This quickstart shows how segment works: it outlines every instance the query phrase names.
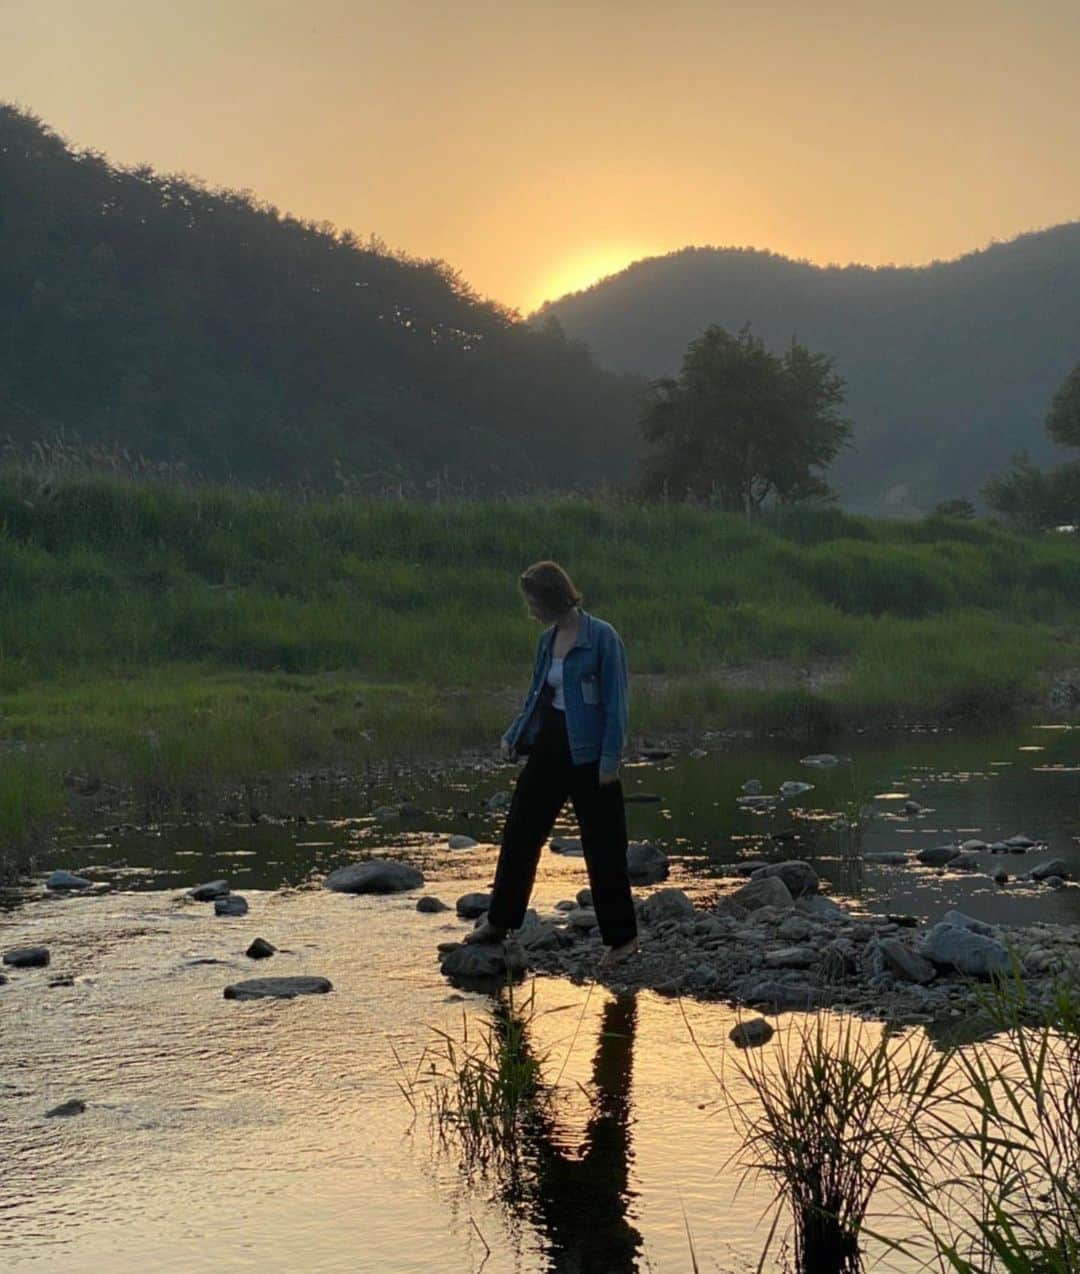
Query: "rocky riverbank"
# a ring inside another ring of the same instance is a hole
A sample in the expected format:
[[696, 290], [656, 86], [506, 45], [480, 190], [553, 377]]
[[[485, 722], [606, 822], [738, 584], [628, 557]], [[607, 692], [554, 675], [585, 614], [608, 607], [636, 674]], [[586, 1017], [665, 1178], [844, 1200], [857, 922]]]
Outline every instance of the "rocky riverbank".
[[[1049, 998], [1061, 977], [1080, 978], [1080, 927], [1043, 924], [1012, 926], [986, 924], [953, 910], [935, 924], [923, 927], [913, 917], [863, 914], [849, 910], [821, 894], [813, 866], [795, 861], [758, 868], [750, 879], [705, 905], [696, 905], [681, 888], [662, 888], [637, 902], [642, 950], [609, 973], [598, 967], [603, 950], [588, 890], [557, 904], [548, 916], [530, 911], [523, 927], [503, 944], [478, 946], [452, 942], [439, 944], [439, 960], [449, 981], [468, 986], [495, 982], [530, 971], [585, 982], [593, 979], [621, 992], [650, 989], [659, 993], [727, 1001], [769, 1010], [841, 1008], [869, 1017], [914, 1024], [963, 1016], [978, 1008], [985, 983], [996, 976], [1021, 979], [1032, 1007]], [[473, 894], [458, 900], [461, 918], [482, 920], [487, 896]]]

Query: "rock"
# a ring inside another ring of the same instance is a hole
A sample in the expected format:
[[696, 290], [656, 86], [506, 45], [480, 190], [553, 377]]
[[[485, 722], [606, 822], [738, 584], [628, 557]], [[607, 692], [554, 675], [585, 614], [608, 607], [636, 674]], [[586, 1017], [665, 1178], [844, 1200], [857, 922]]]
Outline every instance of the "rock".
[[1009, 882], [1010, 878], [1008, 873], [1004, 868], [1000, 868], [993, 874], [993, 879], [998, 885], [1003, 885]]
[[814, 790], [813, 785], [805, 782], [793, 780], [788, 780], [781, 783], [779, 790], [781, 795], [788, 798], [804, 794], [805, 793]]
[[1018, 851], [1022, 852], [1032, 848], [1036, 847], [1037, 842], [1022, 834], [1018, 834], [1006, 839], [1004, 843], [1010, 851]]
[[565, 856], [578, 857], [583, 857], [583, 849], [579, 838], [571, 838], [556, 836], [550, 839], [549, 846], [552, 852]]
[[49, 980], [48, 985], [51, 988], [61, 988], [74, 986], [74, 978], [70, 975], [63, 975]]
[[582, 904], [572, 899], [566, 899], [555, 902], [554, 906], [554, 910], [560, 912], [566, 912], [571, 911]]
[[801, 758], [801, 764], [818, 768], [828, 768], [840, 764], [840, 758], [833, 754], [816, 754]]
[[888, 971], [901, 981], [924, 985], [932, 981], [936, 976], [936, 969], [930, 961], [917, 954], [897, 939], [893, 938], [884, 938], [878, 943]]
[[188, 890], [188, 896], [196, 901], [212, 901], [227, 896], [230, 891], [228, 883], [223, 880], [216, 880], [199, 885]]
[[505, 981], [507, 977], [521, 972], [524, 968], [524, 959], [520, 948], [513, 944], [494, 943], [490, 944], [458, 944], [444, 954], [441, 959], [441, 972], [449, 979], [466, 983], [475, 982]]
[[593, 907], [593, 897], [590, 888], [582, 888], [576, 895], [577, 906], [590, 908]]
[[902, 807], [905, 813], [914, 815], [923, 812], [923, 806], [918, 802], [913, 799], [906, 799]]
[[792, 946], [764, 953], [764, 963], [767, 968], [792, 969], [806, 969], [814, 962], [815, 952], [813, 948], [804, 946]]
[[733, 873], [742, 876], [751, 877], [756, 870], [769, 865], [768, 860], [756, 859], [750, 859], [734, 864]]
[[661, 802], [661, 796], [657, 794], [644, 792], [645, 793], [631, 793], [624, 796], [624, 803], [656, 804]]
[[777, 1009], [808, 1009], [816, 1007], [821, 1003], [823, 997], [819, 990], [805, 983], [790, 983], [767, 978], [746, 981], [739, 993], [739, 998], [749, 1003], [770, 1005]]
[[759, 779], [753, 778], [746, 781], [742, 784], [742, 792], [749, 795], [760, 795], [763, 791], [763, 784]]
[[239, 895], [230, 895], [214, 900], [214, 913], [219, 916], [242, 916], [247, 914], [249, 908], [246, 899]]
[[898, 913], [887, 913], [886, 918], [887, 922], [902, 928], [917, 928], [919, 923], [918, 918], [910, 914]]
[[796, 944], [806, 942], [813, 935], [813, 927], [809, 920], [799, 915], [791, 914], [785, 918], [777, 928], [777, 937], [785, 941]]
[[90, 888], [94, 882], [65, 870], [55, 870], [45, 880], [45, 887], [52, 891], [77, 891]]
[[632, 884], [646, 884], [657, 883], [666, 879], [669, 873], [669, 862], [667, 854], [648, 842], [631, 842], [628, 847], [627, 856], [628, 873]]
[[961, 852], [946, 864], [950, 871], [975, 871], [979, 869], [980, 865], [978, 857], [973, 854]]
[[427, 914], [435, 914], [449, 910], [449, 907], [436, 896], [425, 895], [419, 899], [416, 905], [416, 911]]
[[991, 853], [996, 854], [1003, 854], [1008, 852], [1008, 846], [1002, 841], [992, 842], [989, 848]]
[[707, 750], [699, 747], [698, 748], [694, 748], [689, 751], [688, 756], [692, 759], [704, 759], [708, 754]]
[[667, 920], [677, 920], [692, 919], [694, 915], [694, 906], [683, 890], [676, 888], [667, 888], [658, 891], [645, 900], [642, 910], [646, 924], [655, 925]]
[[811, 865], [798, 859], [765, 866], [754, 872], [750, 879], [754, 880], [777, 877], [782, 880], [793, 898], [817, 893], [819, 888], [819, 877]]
[[6, 985], [9, 979], [4, 975], [0, 973], [0, 986]]
[[487, 798], [484, 803], [484, 808], [489, 812], [498, 812], [508, 809], [513, 795], [508, 791], [503, 790], [495, 793]]
[[456, 913], [463, 919], [476, 919], [488, 911], [492, 896], [488, 893], [472, 892], [463, 895], [458, 898], [455, 905]]
[[424, 882], [423, 874], [409, 864], [386, 860], [373, 859], [365, 862], [348, 865], [331, 872], [324, 881], [324, 887], [332, 891], [359, 894], [386, 894], [405, 891], [420, 887]]
[[400, 809], [396, 806], [384, 805], [375, 808], [372, 812], [373, 817], [382, 821], [390, 821], [401, 817]]
[[595, 911], [590, 908], [578, 908], [565, 914], [566, 923], [570, 927], [577, 930], [588, 931], [597, 926]]
[[736, 804], [742, 808], [753, 809], [767, 809], [776, 806], [779, 798], [774, 795], [744, 795], [736, 798]]
[[331, 982], [326, 978], [314, 976], [294, 976], [290, 977], [248, 979], [228, 986], [224, 990], [224, 999], [249, 1000], [261, 998], [278, 998], [289, 999], [304, 995], [325, 994], [333, 990]]
[[968, 929], [943, 922], [932, 927], [923, 942], [922, 955], [936, 964], [954, 968], [969, 977], [986, 978], [996, 974], [1007, 974], [1010, 970], [1010, 957], [1004, 946], [995, 940]]
[[45, 1112], [45, 1118], [64, 1117], [71, 1117], [86, 1112], [86, 1103], [81, 1099], [73, 1098]]
[[764, 906], [791, 907], [793, 900], [791, 894], [783, 880], [777, 876], [767, 876], [760, 878], [754, 878], [729, 896], [733, 902], [752, 911]]
[[252, 959], [263, 959], [268, 958], [274, 955], [277, 950], [270, 942], [260, 937], [254, 939], [245, 952], [246, 956]]
[[985, 841], [975, 838], [964, 840], [960, 845], [960, 849], [962, 853], [975, 853], [988, 851], [990, 847]]
[[470, 836], [462, 834], [454, 834], [449, 837], [447, 843], [449, 850], [464, 850], [473, 848], [477, 846], [478, 842]]
[[518, 933], [518, 937], [522, 946], [531, 952], [558, 949], [562, 944], [558, 930], [552, 925], [539, 919], [532, 911], [526, 918], [527, 922], [522, 926]]
[[50, 963], [50, 953], [48, 948], [44, 946], [32, 946], [28, 947], [10, 949], [3, 955], [3, 964], [17, 968], [44, 967]]
[[1066, 880], [1070, 874], [1067, 864], [1061, 858], [1056, 858], [1032, 868], [1029, 873], [1032, 879], [1042, 881], [1055, 876]]
[[934, 867], [945, 866], [958, 856], [960, 852], [955, 846], [937, 846], [919, 850], [916, 856], [919, 862], [924, 865]]
[[660, 747], [641, 747], [640, 754], [643, 759], [653, 761], [657, 761], [669, 759], [673, 754], [671, 750]]
[[774, 1034], [774, 1028], [763, 1018], [759, 1017], [740, 1022], [729, 1032], [729, 1039], [733, 1041], [738, 1048], [758, 1047], [768, 1042]]
[[863, 861], [868, 863], [884, 865], [906, 865], [908, 861], [908, 855], [901, 851], [869, 851], [862, 855]]
[[1063, 888], [1066, 883], [1065, 879], [1059, 875], [1053, 875], [1044, 878], [1043, 882], [1049, 887], [1056, 889]]
[[993, 926], [969, 916], [957, 910], [950, 910], [945, 913], [940, 922], [969, 930], [984, 936], [993, 936], [995, 931]]

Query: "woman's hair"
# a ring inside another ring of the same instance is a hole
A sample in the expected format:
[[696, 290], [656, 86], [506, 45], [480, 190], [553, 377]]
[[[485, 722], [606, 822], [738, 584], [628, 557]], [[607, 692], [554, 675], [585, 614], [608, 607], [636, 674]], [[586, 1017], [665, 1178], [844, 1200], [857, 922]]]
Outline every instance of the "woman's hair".
[[581, 603], [582, 596], [565, 570], [554, 561], [544, 560], [532, 564], [520, 575], [519, 582], [522, 591], [534, 599], [547, 612], [553, 615], [562, 614]]

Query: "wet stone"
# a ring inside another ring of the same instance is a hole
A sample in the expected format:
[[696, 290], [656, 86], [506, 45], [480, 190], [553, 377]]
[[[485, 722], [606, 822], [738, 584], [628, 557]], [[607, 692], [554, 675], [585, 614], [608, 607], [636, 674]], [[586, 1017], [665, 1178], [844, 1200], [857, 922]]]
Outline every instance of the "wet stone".
[[260, 937], [256, 937], [252, 942], [247, 949], [245, 954], [248, 958], [255, 959], [263, 959], [271, 957], [275, 954], [277, 949], [271, 943]]
[[929, 847], [919, 851], [916, 856], [919, 862], [924, 865], [934, 867], [945, 866], [958, 857], [960, 852], [955, 846], [938, 846]]
[[3, 963], [11, 967], [18, 968], [45, 967], [50, 963], [50, 953], [47, 947], [41, 946], [30, 946], [32, 947], [15, 948], [8, 950], [3, 957]]
[[746, 1048], [762, 1046], [770, 1040], [774, 1033], [774, 1028], [764, 1018], [758, 1017], [737, 1024], [729, 1033], [729, 1039], [733, 1041], [738, 1048]]
[[64, 1117], [73, 1117], [86, 1111], [86, 1103], [81, 1099], [73, 1098], [45, 1112], [45, 1118]]
[[212, 901], [227, 896], [230, 891], [229, 883], [224, 880], [217, 880], [198, 885], [188, 890], [188, 896], [196, 901]]
[[339, 868], [325, 878], [324, 887], [332, 891], [359, 894], [386, 894], [406, 891], [423, 886], [424, 878], [420, 871], [406, 863], [387, 860], [372, 859], [368, 861]]
[[649, 842], [631, 842], [627, 849], [627, 868], [631, 883], [642, 884], [658, 883], [666, 879], [669, 873], [669, 862], [667, 854]]
[[224, 999], [249, 1000], [263, 998], [276, 998], [291, 999], [299, 996], [329, 993], [332, 989], [332, 983], [326, 978], [314, 976], [296, 976], [292, 977], [248, 979], [228, 986], [224, 989]]
[[462, 834], [454, 834], [449, 837], [447, 843], [449, 850], [464, 850], [473, 848], [477, 846], [478, 842], [470, 836]]
[[65, 870], [58, 870], [51, 873], [45, 881], [45, 887], [49, 890], [58, 892], [65, 891], [79, 891], [91, 888], [94, 882]]
[[477, 919], [489, 909], [491, 898], [489, 893], [473, 892], [462, 895], [458, 898], [456, 904], [456, 912], [463, 919]]
[[436, 914], [449, 910], [449, 906], [436, 896], [425, 895], [419, 899], [416, 905], [416, 911], [427, 914]]
[[219, 916], [234, 917], [246, 915], [249, 909], [246, 899], [239, 895], [229, 895], [223, 898], [215, 899], [213, 904], [215, 915]]

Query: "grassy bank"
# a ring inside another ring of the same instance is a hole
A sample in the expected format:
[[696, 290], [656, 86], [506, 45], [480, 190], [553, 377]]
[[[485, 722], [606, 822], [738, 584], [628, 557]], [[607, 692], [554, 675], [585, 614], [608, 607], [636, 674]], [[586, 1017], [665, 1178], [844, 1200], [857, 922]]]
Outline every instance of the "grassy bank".
[[[934, 519], [918, 523], [875, 522], [832, 512], [786, 514], [754, 524], [690, 509], [576, 502], [428, 505], [296, 501], [275, 495], [78, 477], [47, 480], [26, 470], [0, 473], [0, 734], [10, 745], [0, 769], [0, 836], [12, 845], [56, 802], [56, 771], [109, 767], [162, 787], [416, 749], [455, 747], [494, 738], [527, 673], [535, 634], [515, 594], [521, 566], [543, 555], [564, 560], [586, 593], [586, 605], [615, 623], [627, 641], [633, 673], [643, 674], [633, 702], [635, 730], [751, 724], [812, 729], [854, 721], [991, 714], [1034, 693], [1038, 677], [1054, 667], [1080, 664], [1080, 544], [1023, 537], [981, 524]], [[732, 668], [774, 668], [826, 660], [836, 675], [818, 689], [730, 675]]]

